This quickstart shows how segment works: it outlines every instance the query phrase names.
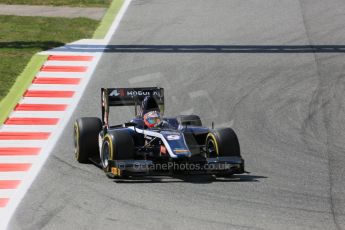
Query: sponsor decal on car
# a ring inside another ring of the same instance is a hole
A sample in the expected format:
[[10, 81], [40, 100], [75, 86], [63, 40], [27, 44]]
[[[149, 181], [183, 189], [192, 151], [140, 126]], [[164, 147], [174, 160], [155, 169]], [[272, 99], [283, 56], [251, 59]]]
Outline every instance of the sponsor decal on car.
[[174, 149], [174, 152], [179, 153], [185, 153], [190, 151], [187, 149]]
[[[160, 96], [160, 93], [157, 91], [151, 91], [137, 90], [127, 90], [127, 96]], [[151, 93], [152, 92], [152, 95]]]
[[122, 89], [118, 90], [116, 89], [112, 91], [109, 95], [110, 96], [116, 96], [114, 97], [121, 96], [125, 96], [124, 90]]
[[173, 150], [176, 155], [181, 155], [179, 154], [184, 155], [185, 155], [188, 154], [186, 155], [190, 154], [190, 153], [189, 149], [181, 148], [176, 148]]
[[118, 90], [114, 90], [108, 95], [111, 96], [119, 96], [120, 94]]
[[167, 140], [171, 140], [169, 141], [174, 140], [179, 140], [181, 138], [180, 135], [174, 134], [172, 135], [168, 135], [166, 136]]
[[146, 139], [151, 140], [154, 138], [155, 137], [153, 137], [146, 135], [146, 137], [145, 135]]

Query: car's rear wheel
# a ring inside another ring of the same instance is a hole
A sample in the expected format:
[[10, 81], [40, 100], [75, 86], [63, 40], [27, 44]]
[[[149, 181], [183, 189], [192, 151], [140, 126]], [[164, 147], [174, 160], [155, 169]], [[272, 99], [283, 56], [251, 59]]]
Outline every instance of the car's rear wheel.
[[233, 129], [229, 128], [220, 128], [212, 131], [207, 135], [205, 144], [207, 157], [228, 156], [241, 156], [240, 151], [240, 147], [238, 139], [236, 134]]
[[102, 124], [100, 119], [95, 117], [83, 117], [85, 118], [80, 118], [75, 121], [74, 126], [74, 144], [75, 148], [74, 149], [75, 157], [79, 163], [89, 163], [89, 158], [95, 156], [99, 155], [98, 136], [102, 128]]
[[133, 138], [130, 133], [126, 130], [112, 130], [107, 133], [103, 139], [102, 149], [101, 154], [101, 162], [103, 170], [107, 173], [111, 171], [111, 166], [109, 161], [114, 160], [130, 160], [134, 159], [134, 147], [135, 147]]

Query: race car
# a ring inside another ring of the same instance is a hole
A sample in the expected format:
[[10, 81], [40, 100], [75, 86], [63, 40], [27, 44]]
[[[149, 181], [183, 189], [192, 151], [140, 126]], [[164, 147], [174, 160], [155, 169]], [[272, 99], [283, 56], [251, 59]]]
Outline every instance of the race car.
[[[176, 117], [164, 117], [164, 89], [156, 87], [147, 87], [143, 88], [101, 88], [102, 118], [86, 117], [78, 118], [74, 124], [74, 140], [76, 160], [80, 163], [87, 163], [92, 162], [102, 168], [107, 175], [112, 178], [133, 178], [137, 176], [156, 175], [193, 174], [211, 174], [217, 176], [227, 176], [245, 173], [244, 160], [241, 155], [239, 142], [236, 134], [232, 128], [208, 128], [203, 126], [200, 117], [196, 115], [180, 115]], [[109, 125], [109, 108], [119, 106], [134, 106], [136, 117], [122, 124], [116, 125]]]

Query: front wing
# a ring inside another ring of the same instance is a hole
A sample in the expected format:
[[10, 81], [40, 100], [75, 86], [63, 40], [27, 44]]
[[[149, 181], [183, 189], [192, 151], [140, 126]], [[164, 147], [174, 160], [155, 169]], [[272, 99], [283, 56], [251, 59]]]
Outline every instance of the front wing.
[[244, 160], [240, 157], [219, 157], [217, 158], [207, 158], [202, 160], [198, 159], [189, 158], [174, 160], [176, 159], [171, 159], [168, 161], [154, 162], [150, 160], [119, 160], [109, 161], [111, 171], [108, 174], [109, 177], [116, 178], [120, 178], [130, 176], [156, 176], [163, 175], [186, 174], [212, 174], [216, 175], [218, 174], [225, 175], [240, 174], [245, 173], [244, 164]]

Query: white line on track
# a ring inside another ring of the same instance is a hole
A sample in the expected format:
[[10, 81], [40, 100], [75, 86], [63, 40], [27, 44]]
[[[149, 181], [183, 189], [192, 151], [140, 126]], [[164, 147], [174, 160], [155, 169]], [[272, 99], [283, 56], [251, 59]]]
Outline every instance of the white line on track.
[[16, 190], [14, 189], [0, 189], [0, 198], [11, 198], [11, 196], [13, 196], [16, 192]]
[[[6, 212], [6, 208], [1, 208], [0, 206], [0, 216], [4, 216], [4, 215], [7, 211]], [[1, 197], [0, 196], [0, 198], [1, 198]]]
[[11, 113], [9, 117], [21, 117], [42, 118], [59, 118], [63, 117], [66, 112], [64, 111], [15, 111]]
[[[10, 163], [35, 163], [37, 160], [38, 156], [0, 156], [0, 162], [5, 164]], [[1, 192], [1, 188], [0, 190]]]
[[[79, 55], [86, 56], [94, 56], [95, 54], [95, 52], [81, 52], [65, 51], [61, 51], [47, 50], [49, 51], [44, 51], [40, 52], [40, 54], [45, 55], [55, 55], [74, 56]], [[89, 45], [105, 45], [105, 40], [103, 39], [83, 39], [70, 43], [66, 44], [69, 45], [73, 45], [71, 44], [78, 45], [84, 44]], [[97, 53], [101, 53], [103, 52], [99, 52]], [[98, 47], [97, 49], [99, 49]]]
[[11, 178], [11, 180], [24, 180], [27, 176], [27, 172], [0, 172], [0, 180], [8, 180], [6, 179]]
[[0, 129], [0, 131], [6, 132], [10, 132], [10, 131], [14, 132], [15, 131], [30, 132], [34, 131], [35, 132], [51, 132], [57, 129], [57, 126], [55, 125], [3, 125]]
[[91, 65], [92, 61], [49, 61], [49, 60], [44, 63], [45, 66], [86, 66], [86, 67], [90, 65]]
[[52, 84], [33, 84], [27, 89], [30, 90], [50, 90], [59, 91], [57, 90], [66, 91], [74, 91], [78, 89], [79, 87], [79, 85], [72, 85], [58, 84], [60, 85]]
[[48, 141], [36, 140], [0, 140], [0, 147], [44, 147], [44, 146], [47, 142]]
[[85, 73], [71, 72], [67, 73], [55, 72], [40, 72], [35, 76], [37, 77], [41, 77], [58, 78], [83, 78], [87, 75]]
[[105, 42], [107, 45], [110, 41], [113, 35], [116, 31], [122, 19], [130, 4], [132, 0], [125, 0], [125, 2], [124, 2], [113, 23], [105, 37]]
[[69, 104], [71, 103], [73, 99], [69, 98], [47, 98], [39, 97], [24, 97], [20, 102], [21, 105], [22, 103], [29, 104]]

